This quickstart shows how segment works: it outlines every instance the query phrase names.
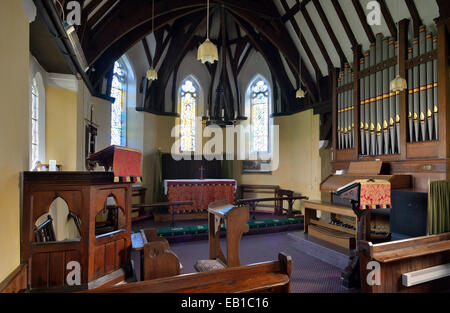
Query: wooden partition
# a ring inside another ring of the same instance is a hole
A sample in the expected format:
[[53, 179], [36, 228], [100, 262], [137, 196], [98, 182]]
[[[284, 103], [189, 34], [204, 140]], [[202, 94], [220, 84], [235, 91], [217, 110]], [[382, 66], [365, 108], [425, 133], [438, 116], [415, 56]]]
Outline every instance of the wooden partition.
[[[81, 279], [81, 286], [74, 286], [78, 288], [88, 288], [89, 284], [94, 281], [116, 271], [129, 264], [131, 241], [130, 235], [131, 229], [131, 183], [123, 183], [113, 184], [114, 174], [102, 172], [93, 173], [83, 172], [25, 172], [24, 178], [21, 249], [22, 253], [21, 259], [23, 264], [28, 264], [28, 288], [33, 289], [58, 289], [70, 287], [67, 282], [67, 277], [69, 273], [76, 269], [76, 262], [80, 265]], [[66, 202], [70, 214], [78, 217], [80, 222], [80, 239], [49, 242], [37, 242], [34, 233], [36, 222], [40, 217], [48, 213], [51, 205], [57, 197]], [[96, 236], [95, 230], [97, 214], [104, 209], [108, 197], [112, 197], [121, 213], [117, 214], [119, 228], [115, 231]]]
[[[448, 18], [435, 19], [437, 32], [426, 34], [424, 27], [417, 38], [408, 38], [408, 19], [399, 22], [399, 36], [396, 50], [393, 45], [395, 38], [382, 38], [382, 34], [378, 34], [369, 51], [362, 53], [361, 47], [353, 47], [354, 54], [353, 67], [337, 70], [333, 74], [333, 170], [348, 169], [350, 162], [380, 160], [384, 162], [383, 174], [404, 174], [413, 176], [413, 189], [425, 191], [429, 180], [449, 179], [450, 134], [449, 73], [449, 56], [448, 45], [449, 41]], [[408, 80], [408, 90], [396, 94], [387, 90], [387, 82], [391, 80], [394, 72]], [[408, 54], [409, 48], [413, 48], [414, 54]], [[372, 59], [380, 54], [386, 57]], [[389, 113], [377, 116], [378, 112]]]

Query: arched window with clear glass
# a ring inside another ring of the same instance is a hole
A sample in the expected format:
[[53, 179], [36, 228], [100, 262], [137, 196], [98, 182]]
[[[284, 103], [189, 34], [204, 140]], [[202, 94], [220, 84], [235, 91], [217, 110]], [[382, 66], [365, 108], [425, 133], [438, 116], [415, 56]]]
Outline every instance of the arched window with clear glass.
[[40, 133], [39, 124], [39, 91], [37, 85], [36, 79], [33, 79], [31, 89], [31, 147], [31, 162], [32, 168], [35, 166], [37, 161], [44, 161], [39, 159], [39, 131]]
[[126, 106], [127, 72], [126, 68], [121, 60], [115, 62], [111, 88], [110, 96], [115, 99], [114, 103], [112, 104], [111, 115], [111, 145], [126, 146]]
[[270, 99], [271, 93], [270, 88], [266, 81], [261, 78], [256, 78], [250, 86], [250, 89], [248, 95], [250, 98], [250, 123], [251, 127], [250, 138], [251, 151], [254, 153], [270, 153], [269, 136], [269, 126], [270, 104]]
[[195, 151], [196, 139], [196, 127], [195, 123], [196, 117], [196, 112], [198, 101], [199, 86], [192, 79], [188, 78], [182, 84], [180, 90], [180, 138], [181, 146], [180, 148], [181, 152], [191, 152]]

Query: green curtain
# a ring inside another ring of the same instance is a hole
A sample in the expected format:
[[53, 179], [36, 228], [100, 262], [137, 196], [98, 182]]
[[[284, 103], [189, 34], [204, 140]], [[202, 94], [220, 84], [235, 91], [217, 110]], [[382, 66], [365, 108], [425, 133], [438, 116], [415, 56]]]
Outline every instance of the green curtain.
[[431, 235], [441, 234], [443, 233], [450, 232], [450, 180], [445, 181], [441, 181], [431, 182], [429, 186], [428, 213], [428, 234]]
[[223, 179], [234, 179], [234, 161], [232, 160], [227, 160], [224, 158], [222, 162], [221, 174]]
[[153, 202], [165, 202], [166, 200], [163, 189], [162, 172], [162, 154], [160, 150], [159, 149], [156, 153], [155, 164], [155, 174], [153, 196]]

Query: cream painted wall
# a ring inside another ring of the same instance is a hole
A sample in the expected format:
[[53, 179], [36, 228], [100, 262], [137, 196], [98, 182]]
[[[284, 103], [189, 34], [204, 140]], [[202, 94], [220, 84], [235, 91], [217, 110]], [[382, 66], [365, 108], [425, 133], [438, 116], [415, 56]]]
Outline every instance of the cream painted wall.
[[[313, 115], [313, 110], [309, 110], [290, 116], [275, 118], [274, 125], [279, 125], [279, 152], [280, 158], [278, 169], [270, 174], [241, 174], [238, 180], [240, 184], [249, 184], [278, 185], [282, 188], [292, 190], [307, 196], [313, 200], [317, 200], [321, 199], [321, 195], [319, 187], [321, 180], [321, 160], [318, 147], [319, 138], [320, 120], [319, 115]], [[300, 204], [296, 200], [296, 208], [300, 208]]]
[[64, 171], [75, 171], [77, 168], [77, 92], [52, 86], [46, 86], [46, 155], [48, 160], [56, 160], [58, 164], [62, 165]]
[[[290, 116], [275, 118], [274, 124], [279, 126], [279, 146], [280, 156], [279, 169], [270, 174], [242, 174], [241, 162], [235, 161], [235, 176], [240, 184], [255, 184], [278, 185], [282, 188], [293, 190], [307, 196], [311, 199], [322, 199], [319, 186], [323, 176], [328, 174], [322, 172], [322, 164], [328, 162], [329, 151], [319, 152], [318, 146], [319, 140], [320, 119], [318, 115], [313, 115], [312, 109]], [[145, 113], [144, 152], [144, 183], [149, 189], [149, 195], [153, 192], [154, 176], [155, 153], [159, 147], [163, 153], [170, 153], [175, 139], [171, 137], [171, 131], [176, 121], [175, 117], [157, 116]], [[301, 209], [301, 205], [297, 200], [296, 207]], [[204, 144], [209, 139], [202, 139]], [[151, 201], [151, 196], [146, 201]], [[321, 158], [325, 159], [323, 163]]]
[[1, 76], [0, 88], [1, 100], [0, 104], [2, 112], [0, 116], [0, 133], [4, 134], [0, 143], [0, 250], [3, 254], [0, 258], [0, 283], [20, 264], [20, 197], [19, 178], [20, 172], [28, 169], [29, 165], [29, 61], [29, 27], [28, 20], [23, 10], [22, 1], [12, 0], [1, 0], [0, 5], [0, 61]]

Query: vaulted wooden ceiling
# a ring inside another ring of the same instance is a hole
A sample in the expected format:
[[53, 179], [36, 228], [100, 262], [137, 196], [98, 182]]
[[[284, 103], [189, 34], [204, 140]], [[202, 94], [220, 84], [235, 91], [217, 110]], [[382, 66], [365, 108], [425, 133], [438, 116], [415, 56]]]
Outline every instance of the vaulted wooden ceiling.
[[[368, 0], [210, 0], [212, 14], [220, 10], [225, 13], [230, 23], [234, 24], [236, 30], [233, 37], [220, 38], [220, 31], [217, 38], [211, 38], [218, 44], [236, 45], [234, 54], [230, 53], [236, 72], [240, 69], [248, 56], [249, 49], [255, 49], [262, 54], [281, 90], [286, 106], [290, 111], [297, 105], [294, 95], [299, 83], [300, 61], [302, 65], [301, 78], [311, 103], [316, 103], [322, 100], [320, 80], [333, 70], [353, 61], [353, 49], [368, 49], [369, 44], [375, 41], [375, 34], [380, 32], [387, 36], [396, 37], [397, 29], [396, 22], [404, 18], [412, 19], [411, 31], [416, 32], [421, 24], [432, 24], [433, 19], [439, 16], [439, 9], [443, 10], [448, 7], [449, 0], [379, 0], [383, 19], [381, 26], [368, 26], [366, 18]], [[80, 0], [82, 4], [82, 21], [77, 30], [86, 58], [91, 68], [88, 73], [90, 80], [94, 86], [98, 85], [113, 63], [137, 43], [141, 41], [149, 62], [162, 63], [162, 84], [169, 79], [170, 73], [174, 71], [187, 53], [198, 46], [204, 39], [206, 24], [206, 0], [155, 0], [155, 31], [154, 35], [156, 46], [153, 58], [146, 37], [152, 32], [152, 0]], [[214, 69], [209, 67], [210, 73]], [[166, 62], [162, 59], [164, 54]]]

